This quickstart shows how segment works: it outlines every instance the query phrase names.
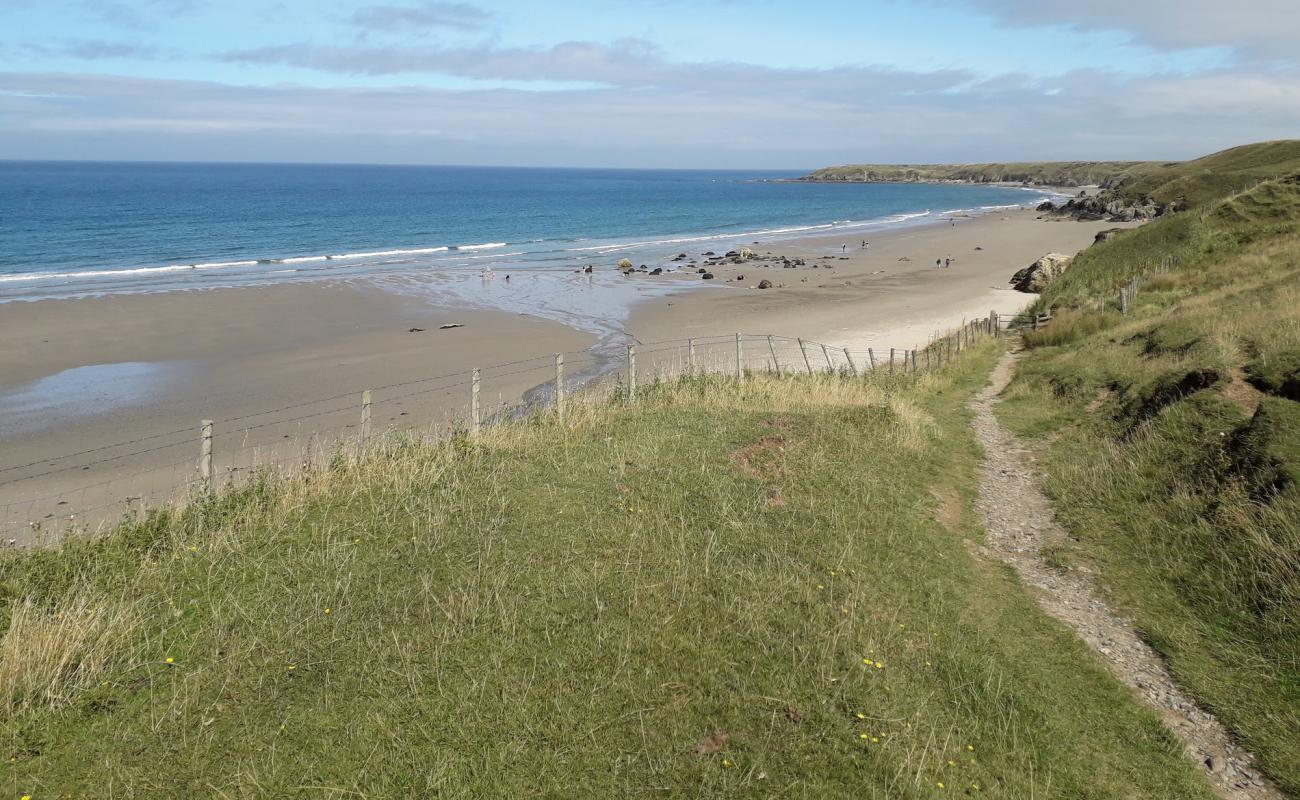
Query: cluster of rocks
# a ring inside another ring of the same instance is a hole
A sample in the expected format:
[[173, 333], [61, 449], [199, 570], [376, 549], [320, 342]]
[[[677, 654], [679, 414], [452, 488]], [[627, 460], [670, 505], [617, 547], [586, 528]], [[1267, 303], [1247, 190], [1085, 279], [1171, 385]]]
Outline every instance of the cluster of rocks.
[[[703, 280], [713, 280], [717, 277], [714, 270], [725, 265], [737, 265], [752, 263], [760, 268], [779, 267], [785, 269], [796, 269], [805, 267], [831, 269], [829, 264], [809, 263], [806, 259], [772, 254], [759, 254], [749, 248], [740, 248], [720, 255], [713, 251], [705, 251], [697, 259], [684, 252], [671, 257], [668, 262], [679, 265], [677, 271], [693, 271]], [[645, 264], [635, 265], [628, 258], [618, 261], [617, 267], [624, 276], [631, 276], [638, 273], [653, 276], [663, 275], [666, 270], [662, 267], [651, 268]], [[764, 279], [755, 284], [758, 289], [780, 288], [770, 280]], [[588, 274], [594, 273], [594, 265], [586, 265], [579, 271]], [[823, 256], [825, 261], [850, 260], [846, 257]], [[735, 282], [742, 282], [746, 279], [742, 273], [731, 279]]]
[[1081, 192], [1079, 196], [1060, 204], [1047, 201], [1036, 207], [1040, 213], [1066, 217], [1082, 221], [1132, 222], [1155, 219], [1166, 214], [1186, 210], [1187, 205], [1182, 199], [1167, 203], [1159, 203], [1148, 197], [1143, 197], [1137, 203], [1114, 199], [1107, 193], [1091, 197]]

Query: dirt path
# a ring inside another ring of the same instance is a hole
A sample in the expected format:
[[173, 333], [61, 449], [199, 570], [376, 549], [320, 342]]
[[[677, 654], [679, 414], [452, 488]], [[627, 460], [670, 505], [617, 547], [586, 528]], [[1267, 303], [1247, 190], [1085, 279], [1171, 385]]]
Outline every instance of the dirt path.
[[979, 504], [988, 532], [986, 552], [1014, 566], [1024, 583], [1033, 588], [1040, 605], [1054, 617], [1068, 624], [1080, 637], [1102, 655], [1113, 673], [1161, 715], [1167, 727], [1185, 743], [1189, 756], [1201, 765], [1219, 795], [1232, 800], [1280, 800], [1285, 796], [1255, 768], [1253, 756], [1236, 745], [1214, 716], [1197, 706], [1175, 683], [1157, 654], [1138, 637], [1129, 623], [1110, 610], [1099, 598], [1086, 574], [1059, 571], [1046, 564], [1040, 552], [1044, 545], [1065, 538], [1065, 532], [1056, 524], [1050, 503], [1041, 491], [1028, 459], [1029, 449], [998, 423], [992, 411], [997, 397], [1010, 381], [1017, 356], [1009, 353], [997, 364], [989, 384], [970, 405], [975, 414], [974, 429], [986, 455], [981, 465]]

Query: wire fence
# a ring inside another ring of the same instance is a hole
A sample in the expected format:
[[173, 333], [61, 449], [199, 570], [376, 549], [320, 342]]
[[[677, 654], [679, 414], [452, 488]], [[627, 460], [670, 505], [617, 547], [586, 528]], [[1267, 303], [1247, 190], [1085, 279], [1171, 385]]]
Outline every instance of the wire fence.
[[648, 382], [689, 375], [720, 374], [744, 377], [758, 372], [784, 377], [833, 373], [849, 377], [907, 376], [943, 369], [980, 338], [1025, 326], [1025, 316], [991, 314], [934, 336], [925, 347], [902, 348], [846, 347], [793, 337], [762, 334], [741, 334], [651, 342], [620, 348], [599, 348], [541, 356], [502, 364], [411, 379], [220, 419], [196, 420], [194, 426], [161, 431], [74, 451], [0, 464], [0, 541], [13, 545], [48, 543], [74, 532], [93, 532], [153, 508], [184, 503], [195, 495], [242, 483], [261, 472], [299, 473], [334, 457], [359, 458], [376, 438], [395, 431], [427, 440], [474, 434], [497, 422], [539, 412], [563, 414], [567, 402], [617, 399], [631, 403]]

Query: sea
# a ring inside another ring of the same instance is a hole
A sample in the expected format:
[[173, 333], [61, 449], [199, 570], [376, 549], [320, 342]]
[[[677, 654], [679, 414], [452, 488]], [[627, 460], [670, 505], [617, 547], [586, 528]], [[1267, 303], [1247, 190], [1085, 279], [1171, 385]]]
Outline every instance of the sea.
[[[883, 229], [938, 220], [946, 214], [980, 212], [1038, 203], [1047, 192], [1011, 187], [938, 184], [822, 184], [791, 181], [803, 172], [337, 165], [47, 162], [0, 161], [0, 302], [269, 284], [326, 279], [368, 282], [446, 303], [509, 308], [579, 325], [597, 316], [606, 327], [648, 290], [644, 281], [630, 288], [613, 267], [621, 259], [671, 271], [682, 265], [672, 257], [811, 236], [841, 237], [854, 245]], [[573, 279], [589, 264], [596, 276], [575, 293]]]

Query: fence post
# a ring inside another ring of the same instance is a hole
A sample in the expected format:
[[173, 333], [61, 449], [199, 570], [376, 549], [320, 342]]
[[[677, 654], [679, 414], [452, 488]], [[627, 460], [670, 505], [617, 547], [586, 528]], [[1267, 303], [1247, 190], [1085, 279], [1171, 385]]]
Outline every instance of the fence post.
[[912, 370], [913, 373], [917, 372], [917, 364], [916, 351], [914, 348], [911, 352], [911, 356]]
[[996, 335], [997, 331], [997, 314], [996, 310], [991, 310], [988, 318], [989, 328], [989, 335]]
[[809, 375], [813, 375], [814, 372], [807, 354], [805, 345], [803, 339], [798, 337], [797, 341], [799, 346]]
[[1128, 309], [1126, 292], [1121, 287], [1119, 294], [1119, 298], [1120, 312], [1122, 315], [1126, 315]]
[[890, 350], [888, 374], [892, 375], [894, 371], [895, 352], [895, 348], [891, 347]]
[[557, 414], [560, 419], [563, 419], [564, 413], [565, 394], [564, 373], [564, 361], [563, 354], [556, 354], [555, 359], [555, 405]]
[[480, 407], [480, 398], [481, 382], [480, 369], [476, 367], [472, 369], [470, 414], [471, 418], [471, 433], [477, 435], [480, 431], [481, 424]]
[[200, 456], [198, 466], [200, 477], [204, 485], [204, 490], [210, 490], [212, 486], [213, 464], [213, 420], [201, 420], [201, 427]]
[[359, 438], [359, 448], [362, 453], [365, 451], [370, 433], [372, 413], [372, 396], [370, 390], [364, 390], [362, 396], [362, 407], [361, 422]]
[[822, 343], [820, 346], [823, 352], [824, 357], [827, 363], [829, 372], [835, 372], [834, 365], [826, 345]]
[[868, 354], [870, 371], [875, 372], [876, 366], [874, 359], [874, 353], [873, 349], [869, 347], [867, 350]]
[[635, 401], [637, 379], [636, 372], [636, 351], [635, 346], [629, 345], [627, 350], [628, 368], [628, 398], [629, 402]]
[[772, 335], [768, 335], [767, 339], [773, 360], [775, 372], [778, 378], [782, 377], [781, 374], [781, 368], [779, 362]]
[[847, 347], [843, 348], [843, 352], [852, 374], [856, 378], [859, 374], [858, 369]]
[[925, 363], [926, 367], [925, 368], [927, 372], [931, 372], [931, 347], [927, 346], [925, 350]]
[[742, 341], [742, 334], [738, 332], [735, 335], [736, 365], [736, 375], [739, 382], [743, 382], [744, 376], [743, 360]]
[[693, 375], [696, 368], [696, 341], [693, 337], [688, 340], [688, 371]]

